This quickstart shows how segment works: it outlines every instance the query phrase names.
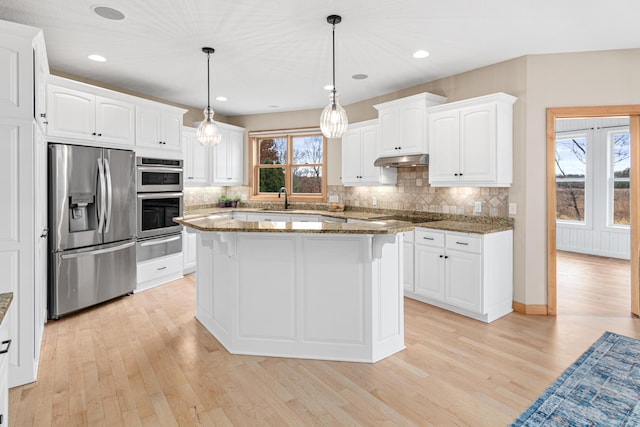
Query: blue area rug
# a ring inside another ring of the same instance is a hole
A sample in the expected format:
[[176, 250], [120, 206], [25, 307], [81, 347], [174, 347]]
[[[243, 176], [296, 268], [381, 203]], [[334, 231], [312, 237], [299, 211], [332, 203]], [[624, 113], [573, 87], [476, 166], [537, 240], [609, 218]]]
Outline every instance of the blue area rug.
[[640, 341], [610, 332], [606, 332], [537, 399], [512, 425], [513, 426], [640, 426]]

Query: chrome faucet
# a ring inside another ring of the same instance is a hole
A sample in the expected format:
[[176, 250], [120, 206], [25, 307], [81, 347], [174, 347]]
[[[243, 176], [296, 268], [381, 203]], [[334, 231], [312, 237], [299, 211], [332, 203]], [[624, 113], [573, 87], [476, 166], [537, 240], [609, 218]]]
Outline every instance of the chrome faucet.
[[285, 211], [290, 205], [288, 202], [288, 192], [285, 186], [281, 187], [278, 193], [278, 198], [281, 198], [282, 191], [285, 195], [285, 202], [284, 207]]

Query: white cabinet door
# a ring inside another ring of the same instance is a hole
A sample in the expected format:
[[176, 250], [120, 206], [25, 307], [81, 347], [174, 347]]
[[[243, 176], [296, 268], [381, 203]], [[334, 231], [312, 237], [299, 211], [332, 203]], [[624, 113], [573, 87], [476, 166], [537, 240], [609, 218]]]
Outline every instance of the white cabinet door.
[[196, 262], [197, 234], [194, 232], [183, 231], [183, 274], [191, 273], [196, 271]]
[[360, 178], [361, 170], [361, 130], [356, 128], [357, 129], [350, 129], [342, 136], [342, 180], [343, 184], [353, 183], [357, 183]]
[[460, 161], [460, 182], [496, 182], [496, 151], [497, 147], [496, 122], [496, 104], [486, 104], [480, 106], [462, 109], [460, 113], [460, 142], [459, 155]]
[[96, 140], [100, 142], [105, 142], [130, 145], [133, 145], [135, 134], [134, 130], [135, 110], [134, 105], [132, 104], [100, 96], [95, 96], [95, 122]]
[[161, 137], [163, 144], [162, 143], [164, 149], [170, 149], [181, 150], [182, 145], [181, 138], [181, 131], [183, 123], [182, 115], [166, 112], [161, 112]]
[[151, 108], [138, 106], [136, 109], [136, 145], [140, 146], [155, 147], [159, 147], [161, 144], [161, 116], [159, 111]]
[[209, 149], [201, 144], [197, 139], [196, 128], [184, 127], [182, 131], [183, 144], [185, 153], [184, 182], [185, 186], [206, 185], [209, 183]]
[[403, 245], [404, 259], [403, 263], [404, 283], [404, 289], [413, 292], [414, 290], [414, 246], [413, 242], [404, 241]]
[[361, 170], [360, 175], [363, 182], [377, 184], [384, 183], [380, 181], [381, 168], [374, 166], [374, 163], [378, 156], [379, 145], [378, 136], [378, 126], [367, 126], [361, 130], [361, 141], [360, 148], [361, 152], [360, 156]]
[[34, 315], [35, 319], [34, 328], [35, 340], [34, 338], [35, 354], [39, 354], [47, 315], [47, 305], [46, 301], [47, 289], [47, 243], [48, 239], [47, 206], [47, 143], [43, 131], [38, 125], [33, 125], [34, 139], [34, 228], [33, 232], [34, 244]]
[[213, 153], [213, 161], [214, 167], [213, 180], [213, 184], [223, 186], [243, 185], [243, 168], [244, 158], [243, 154], [244, 136], [244, 130], [225, 127], [223, 124], [219, 124], [220, 130], [222, 134], [222, 139], [220, 143], [214, 146]]
[[415, 246], [415, 274], [414, 293], [439, 301], [445, 301], [445, 276], [444, 249], [416, 243]]
[[47, 113], [49, 117], [48, 124], [48, 136], [89, 140], [94, 140], [96, 127], [95, 118], [95, 96], [84, 92], [49, 84], [47, 94], [47, 100], [48, 104]]
[[457, 181], [459, 172], [459, 120], [459, 113], [456, 111], [446, 111], [429, 114], [429, 182], [442, 181]]
[[46, 132], [48, 122], [47, 119], [47, 107], [46, 103], [47, 87], [47, 79], [49, 75], [49, 71], [46, 54], [44, 39], [41, 33], [34, 40], [34, 89], [34, 117], [43, 131]]
[[0, 34], [0, 117], [27, 118], [33, 115], [32, 91], [32, 80], [33, 67], [32, 40], [25, 37], [15, 37], [2, 30]]
[[447, 250], [445, 288], [446, 292], [445, 297], [446, 302], [462, 309], [469, 310], [478, 313], [482, 311], [481, 301], [482, 283], [482, 263], [480, 254], [470, 253], [459, 251]]
[[468, 186], [509, 187], [512, 181], [512, 126], [513, 104], [517, 98], [503, 93], [499, 93], [434, 107], [428, 109], [429, 125], [429, 183], [434, 186]]
[[382, 168], [374, 166], [374, 162], [378, 158], [380, 149], [380, 128], [376, 119], [371, 121], [362, 122], [352, 124], [349, 130], [342, 138], [342, 181], [344, 186], [359, 186], [393, 184], [397, 182], [397, 168]]
[[428, 153], [426, 113], [426, 109], [446, 102], [446, 98], [428, 93], [423, 93], [373, 106], [379, 111], [379, 117], [381, 132], [381, 155], [387, 156]]
[[398, 155], [401, 148], [399, 127], [400, 127], [399, 111], [396, 109], [384, 109], [379, 111], [379, 117], [381, 133], [381, 155]]

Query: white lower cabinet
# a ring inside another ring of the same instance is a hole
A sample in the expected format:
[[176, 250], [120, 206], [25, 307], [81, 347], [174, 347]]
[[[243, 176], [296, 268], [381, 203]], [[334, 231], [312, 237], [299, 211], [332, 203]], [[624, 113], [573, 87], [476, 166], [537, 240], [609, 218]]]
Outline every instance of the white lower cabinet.
[[183, 231], [183, 274], [192, 273], [196, 271], [196, 257], [197, 237], [197, 233], [189, 231], [189, 229], [185, 227], [185, 231]]
[[403, 266], [404, 270], [403, 281], [403, 286], [406, 291], [413, 291], [414, 277], [415, 264], [414, 259], [414, 231], [403, 232]]
[[414, 263], [413, 283], [405, 276], [405, 295], [485, 322], [490, 322], [512, 311], [513, 277], [513, 239], [511, 230], [485, 234], [460, 233], [420, 228], [416, 228], [412, 260], [406, 260], [412, 249], [405, 241], [405, 273], [410, 262]]
[[137, 281], [136, 292], [142, 291], [183, 277], [183, 253], [178, 253], [137, 263]]

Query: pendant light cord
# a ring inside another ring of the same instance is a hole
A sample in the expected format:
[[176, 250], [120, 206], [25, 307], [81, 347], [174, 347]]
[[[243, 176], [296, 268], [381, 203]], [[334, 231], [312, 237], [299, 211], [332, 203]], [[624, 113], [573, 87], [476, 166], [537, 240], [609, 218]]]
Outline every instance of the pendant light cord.
[[210, 54], [211, 53], [207, 52], [207, 77], [208, 97], [208, 103], [207, 108], [208, 110], [212, 109], [210, 107]]
[[335, 18], [332, 23], [332, 58], [333, 74], [332, 79], [333, 77], [333, 86], [332, 91], [333, 95], [332, 100], [332, 107], [335, 111], [336, 107], [336, 100], [335, 73]]

